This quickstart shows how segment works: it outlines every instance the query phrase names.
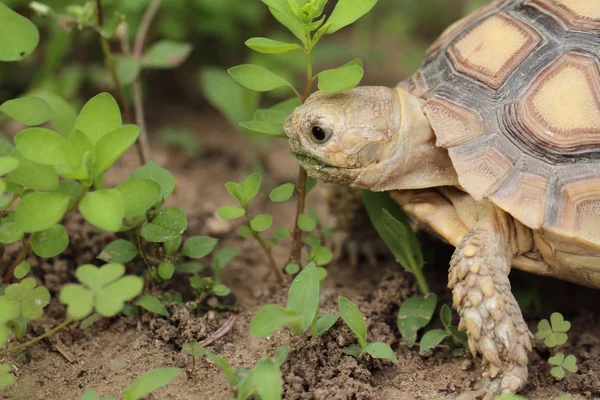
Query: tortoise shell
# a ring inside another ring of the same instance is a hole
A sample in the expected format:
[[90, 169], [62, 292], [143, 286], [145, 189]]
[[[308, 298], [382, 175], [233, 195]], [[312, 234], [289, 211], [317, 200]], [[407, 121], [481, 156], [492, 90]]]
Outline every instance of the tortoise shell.
[[428, 50], [423, 65], [417, 73], [399, 85], [423, 99], [425, 112], [436, 134], [438, 146], [447, 148], [462, 187], [477, 200], [488, 198], [529, 228], [542, 232], [554, 242], [563, 242], [561, 251], [569, 255], [569, 263], [582, 263], [595, 269], [600, 267], [600, 103], [600, 0], [497, 0], [450, 26]]

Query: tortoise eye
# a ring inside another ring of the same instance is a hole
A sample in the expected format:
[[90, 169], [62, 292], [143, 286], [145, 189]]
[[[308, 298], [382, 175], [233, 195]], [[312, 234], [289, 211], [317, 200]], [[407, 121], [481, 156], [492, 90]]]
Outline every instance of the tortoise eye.
[[318, 143], [325, 143], [332, 136], [331, 133], [322, 128], [318, 126], [313, 126], [311, 129], [311, 133], [314, 140]]

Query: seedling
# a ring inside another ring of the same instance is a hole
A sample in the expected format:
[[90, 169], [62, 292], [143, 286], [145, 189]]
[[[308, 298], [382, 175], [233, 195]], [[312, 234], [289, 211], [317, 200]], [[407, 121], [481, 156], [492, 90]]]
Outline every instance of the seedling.
[[338, 304], [341, 316], [344, 321], [354, 334], [359, 342], [360, 347], [352, 346], [344, 349], [345, 353], [354, 357], [358, 357], [362, 353], [366, 353], [375, 358], [387, 359], [395, 363], [399, 362], [398, 361], [393, 351], [387, 344], [380, 342], [367, 343], [367, 332], [365, 320], [360, 311], [351, 301], [344, 297], [338, 296]]
[[464, 350], [455, 348], [459, 344], [466, 348], [467, 344], [467, 335], [463, 332], [459, 332], [457, 326], [451, 325], [452, 315], [451, 308], [444, 304], [440, 311], [440, 319], [443, 323], [444, 329], [432, 329], [424, 334], [420, 342], [420, 351], [421, 353], [438, 345], [445, 339], [449, 338], [451, 347], [454, 355], [462, 355]]
[[[161, 368], [147, 372], [143, 375], [135, 379], [124, 392], [120, 400], [139, 400], [145, 398], [155, 391], [165, 386], [178, 376], [180, 370], [176, 368]], [[100, 397], [97, 393], [95, 389], [89, 389], [78, 399], [83, 400], [117, 400], [112, 397]]]
[[270, 304], [261, 308], [254, 317], [251, 323], [250, 332], [253, 337], [264, 337], [285, 326], [289, 327], [296, 336], [302, 335], [311, 327], [314, 336], [322, 335], [339, 319], [339, 314], [318, 316], [319, 306], [319, 293], [320, 279], [316, 264], [310, 263], [296, 276], [289, 290], [286, 307]]
[[[545, 346], [551, 349], [566, 343], [568, 339], [567, 333], [571, 327], [571, 323], [565, 320], [562, 314], [556, 312], [551, 314], [550, 318], [550, 322], [546, 319], [541, 320], [538, 324], [538, 331], [536, 334], [536, 339], [543, 339]], [[561, 352], [557, 352], [548, 359], [549, 364], [553, 366], [550, 373], [557, 379], [563, 379], [566, 371], [574, 373], [578, 371], [577, 361], [575, 355], [566, 355]]]
[[237, 388], [237, 400], [245, 400], [255, 394], [262, 400], [281, 400], [283, 391], [283, 380], [281, 376], [280, 367], [285, 361], [290, 351], [289, 346], [285, 345], [278, 348], [275, 357], [270, 357], [266, 356], [261, 358], [253, 369], [237, 368], [235, 371], [224, 358], [206, 349], [200, 347], [196, 341], [184, 344], [181, 353], [193, 355], [193, 359], [205, 357], [222, 371], [226, 377], [232, 389]]

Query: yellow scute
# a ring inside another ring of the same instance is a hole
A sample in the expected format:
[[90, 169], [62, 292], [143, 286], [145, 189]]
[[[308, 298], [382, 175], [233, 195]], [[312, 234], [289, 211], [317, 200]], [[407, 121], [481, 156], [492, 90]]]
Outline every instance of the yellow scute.
[[600, 111], [594, 98], [598, 95], [593, 92], [587, 75], [583, 70], [573, 67], [566, 67], [543, 84], [533, 98], [533, 104], [536, 114], [547, 123], [551, 131], [563, 131], [587, 129], [594, 130], [600, 129]]
[[504, 19], [494, 15], [483, 22], [454, 44], [454, 49], [459, 52], [464, 59], [478, 69], [485, 71], [490, 75], [497, 76], [503, 68], [520, 49], [527, 43], [528, 35], [517, 26], [509, 23]]
[[580, 17], [587, 18], [594, 20], [600, 20], [600, 0], [554, 0], [556, 4], [561, 5]]

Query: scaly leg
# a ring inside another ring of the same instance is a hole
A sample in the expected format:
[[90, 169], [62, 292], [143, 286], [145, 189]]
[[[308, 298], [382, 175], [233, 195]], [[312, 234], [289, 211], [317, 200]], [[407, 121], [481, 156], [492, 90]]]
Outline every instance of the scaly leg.
[[452, 258], [449, 271], [449, 287], [453, 289], [453, 307], [458, 311], [460, 318], [459, 329], [467, 331], [469, 347], [473, 355], [481, 353], [485, 363], [489, 364], [489, 369], [484, 373], [485, 383], [485, 391], [489, 398], [498, 393], [514, 393], [523, 387], [527, 379], [528, 351], [531, 351], [530, 333], [524, 321], [519, 307], [511, 292], [508, 276], [510, 269], [510, 261], [517, 252], [509, 241], [506, 226], [506, 217], [490, 204], [481, 209], [476, 226], [462, 238]]

